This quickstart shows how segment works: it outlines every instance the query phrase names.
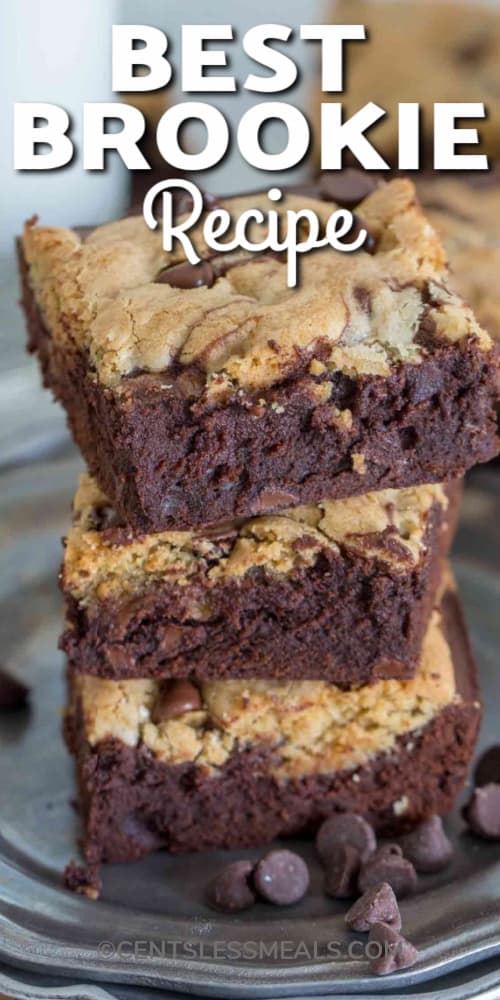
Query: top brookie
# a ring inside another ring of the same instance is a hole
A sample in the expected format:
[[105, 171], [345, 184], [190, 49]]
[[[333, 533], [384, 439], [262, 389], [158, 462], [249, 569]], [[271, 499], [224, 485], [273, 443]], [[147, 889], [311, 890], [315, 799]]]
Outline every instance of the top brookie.
[[[421, 211], [412, 182], [399, 180], [378, 184], [353, 171], [318, 183], [315, 198], [296, 191], [283, 198], [280, 209], [309, 207], [326, 220], [339, 204], [351, 208], [369, 234], [364, 248], [351, 254], [328, 249], [303, 255], [299, 288], [287, 288], [286, 265], [273, 254], [213, 257], [194, 268], [183, 262], [182, 252], [165, 253], [159, 232], [150, 232], [140, 216], [95, 228], [85, 237], [74, 230], [27, 225], [21, 243], [24, 305], [28, 319], [30, 348], [38, 352], [45, 380], [65, 406], [74, 435], [95, 477], [120, 516], [138, 532], [186, 529], [231, 518], [267, 513], [298, 504], [365, 493], [371, 490], [445, 480], [496, 454], [498, 447], [495, 402], [498, 392], [498, 358], [489, 337], [478, 325], [470, 309], [449, 289], [445, 255], [438, 237]], [[250, 195], [220, 202], [236, 216], [251, 207], [269, 208], [267, 195]]]

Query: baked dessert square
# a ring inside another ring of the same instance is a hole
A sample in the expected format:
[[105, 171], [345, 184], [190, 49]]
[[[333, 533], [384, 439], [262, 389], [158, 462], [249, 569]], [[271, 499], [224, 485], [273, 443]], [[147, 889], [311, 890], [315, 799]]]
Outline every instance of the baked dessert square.
[[[490, 459], [498, 450], [495, 404], [498, 392], [498, 356], [468, 307], [449, 289], [445, 255], [440, 242], [418, 205], [413, 184], [402, 178], [385, 183], [351, 175], [335, 201], [331, 183], [318, 188], [318, 198], [291, 192], [279, 203], [280, 210], [311, 208], [325, 222], [338, 205], [348, 202], [370, 234], [362, 250], [349, 253], [326, 249], [302, 255], [300, 287], [287, 288], [287, 264], [273, 255], [222, 254], [205, 261], [198, 270], [180, 263], [179, 251], [164, 253], [160, 233], [150, 231], [140, 216], [99, 227], [85, 237], [74, 230], [27, 225], [20, 246], [30, 348], [38, 353], [46, 382], [66, 407], [72, 431], [91, 471], [121, 518], [138, 531], [184, 530], [237, 517], [250, 517], [294, 506], [461, 476], [470, 465]], [[234, 219], [250, 208], [270, 209], [266, 194], [224, 200]]]
[[377, 678], [411, 676], [417, 666], [421, 644], [435, 600], [443, 557], [449, 548], [458, 513], [460, 484], [434, 485], [382, 491], [338, 501], [331, 500], [190, 532], [163, 532], [136, 537], [118, 518], [94, 480], [85, 474], [75, 495], [73, 524], [66, 539], [61, 579], [66, 605], [66, 628], [61, 643], [74, 670], [115, 679], [134, 677], [212, 679], [258, 677], [269, 679], [321, 679], [343, 686], [368, 682]]
[[477, 735], [480, 713], [475, 671], [456, 595], [450, 590], [432, 619], [423, 646], [419, 670], [412, 680], [383, 680], [346, 691], [324, 682], [245, 681], [233, 680], [201, 682], [137, 680], [115, 681], [70, 672], [65, 736], [76, 759], [86, 863], [133, 860], [161, 846], [174, 852], [259, 845], [277, 837], [313, 831], [325, 817], [339, 810], [363, 814], [381, 834], [397, 835], [432, 814], [448, 812], [464, 782]]
[[394, 4], [391, 0], [331, 0], [326, 7], [325, 21], [337, 24], [364, 24], [368, 32], [364, 42], [347, 43], [348, 61], [345, 90], [342, 95], [322, 93], [318, 82], [315, 98], [317, 117], [320, 103], [341, 99], [347, 118], [369, 102], [374, 102], [388, 113], [370, 129], [370, 141], [394, 170], [398, 165], [398, 103], [413, 102], [420, 103], [421, 164], [433, 167], [433, 138], [434, 102], [484, 102], [488, 112], [484, 119], [474, 119], [470, 124], [479, 130], [480, 146], [466, 151], [487, 153], [497, 162], [500, 152], [500, 15], [497, 5], [478, 0], [406, 0]]

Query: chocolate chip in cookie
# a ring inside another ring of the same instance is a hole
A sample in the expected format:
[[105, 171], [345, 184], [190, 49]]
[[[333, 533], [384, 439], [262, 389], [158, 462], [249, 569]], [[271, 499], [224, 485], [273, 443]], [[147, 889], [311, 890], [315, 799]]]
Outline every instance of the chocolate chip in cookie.
[[67, 889], [90, 900], [94, 901], [98, 899], [102, 889], [102, 884], [99, 878], [98, 867], [93, 865], [83, 865], [72, 862], [66, 866], [64, 873], [64, 884]]
[[215, 275], [211, 264], [205, 260], [201, 260], [198, 264], [192, 264], [188, 261], [167, 267], [160, 271], [156, 278], [156, 283], [166, 284], [175, 288], [187, 290], [203, 286], [210, 287], [214, 284]]

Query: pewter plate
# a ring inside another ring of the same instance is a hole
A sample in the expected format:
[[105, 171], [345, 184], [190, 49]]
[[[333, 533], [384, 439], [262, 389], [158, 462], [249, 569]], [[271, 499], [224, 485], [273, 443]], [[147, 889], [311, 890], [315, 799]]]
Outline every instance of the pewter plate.
[[[343, 928], [343, 907], [322, 895], [321, 873], [308, 842], [296, 845], [311, 864], [312, 890], [301, 904], [283, 911], [262, 905], [233, 919], [213, 914], [203, 902], [203, 888], [214, 869], [233, 856], [223, 852], [172, 858], [161, 852], [139, 863], [105, 868], [103, 900], [94, 904], [62, 889], [61, 873], [68, 860], [77, 855], [78, 822], [70, 803], [73, 793], [72, 770], [60, 737], [60, 710], [63, 702], [62, 661], [56, 645], [61, 625], [61, 604], [56, 581], [61, 552], [60, 538], [66, 528], [79, 462], [70, 451], [46, 461], [1, 473], [2, 563], [0, 567], [1, 658], [32, 685], [32, 711], [0, 718], [0, 989], [18, 997], [74, 997], [107, 1000], [111, 997], [133, 1000], [178, 992], [217, 997], [358, 996], [366, 1000], [394, 991], [397, 996], [436, 998], [499, 997], [500, 988], [500, 844], [482, 842], [465, 833], [458, 808], [447, 823], [457, 851], [451, 868], [439, 876], [420, 878], [419, 893], [401, 904], [405, 931], [421, 952], [416, 967], [386, 980], [371, 978], [363, 952], [364, 938], [347, 935]], [[497, 680], [500, 637], [500, 527], [500, 475], [488, 470], [470, 482], [454, 561], [480, 667], [486, 709], [481, 741], [486, 745], [499, 740]]]

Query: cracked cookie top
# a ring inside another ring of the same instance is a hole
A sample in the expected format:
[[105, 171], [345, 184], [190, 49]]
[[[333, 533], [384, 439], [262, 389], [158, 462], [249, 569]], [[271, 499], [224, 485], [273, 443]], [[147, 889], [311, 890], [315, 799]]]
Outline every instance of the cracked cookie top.
[[[83, 475], [74, 500], [74, 522], [66, 540], [63, 571], [63, 585], [84, 607], [111, 597], [128, 597], [141, 594], [149, 587], [163, 582], [183, 586], [196, 579], [208, 587], [227, 577], [238, 578], [254, 568], [262, 567], [271, 573], [287, 573], [313, 564], [326, 548], [340, 554], [346, 552], [381, 562], [402, 573], [409, 573], [425, 551], [427, 525], [431, 510], [437, 506], [446, 511], [447, 497], [441, 485], [430, 485], [371, 493], [342, 500], [299, 506], [282, 512], [224, 524], [195, 532], [164, 532], [135, 537], [119, 524], [106, 498], [90, 475]], [[203, 614], [203, 608], [193, 609], [194, 618]]]
[[[377, 185], [355, 207], [355, 213], [370, 235], [369, 247], [350, 254], [328, 248], [302, 255], [300, 287], [287, 288], [286, 263], [270, 254], [223, 254], [223, 266], [211, 271], [210, 285], [173, 287], [167, 273], [184, 260], [177, 243], [173, 254], [163, 251], [160, 232], [149, 230], [141, 217], [131, 217], [95, 229], [84, 239], [76, 231], [27, 225], [22, 241], [35, 296], [58, 353], [58, 364], [68, 364], [68, 351], [84, 350], [91, 376], [119, 391], [131, 375], [146, 372], [163, 373], [162, 391], [177, 391], [180, 372], [196, 372], [199, 395], [215, 404], [237, 393], [257, 394], [298, 373], [328, 400], [330, 373], [387, 375], [395, 365], [407, 361], [418, 362], [433, 346], [472, 336], [487, 350], [492, 345], [466, 306], [447, 287], [446, 261], [442, 245], [417, 202], [413, 183], [399, 179]], [[311, 208], [324, 222], [339, 205], [324, 186], [319, 199], [290, 191], [276, 207], [263, 195], [250, 195], [219, 202], [236, 220], [242, 212], [259, 206], [263, 211]], [[198, 225], [195, 243], [204, 254], [202, 231]]]
[[[392, 750], [398, 737], [416, 733], [457, 696], [452, 658], [443, 630], [440, 612], [435, 611], [424, 642], [418, 672], [411, 681], [383, 680], [346, 691], [326, 682], [296, 681], [226, 680], [200, 683], [197, 689], [189, 683], [146, 680], [113, 681], [84, 675], [72, 676], [73, 693], [82, 715], [84, 737], [92, 747], [107, 738], [115, 738], [130, 746], [144, 745], [157, 758], [169, 764], [192, 762], [215, 772], [238, 750], [257, 745], [273, 752], [273, 771], [280, 778], [355, 768], [369, 761], [375, 754]], [[182, 687], [177, 698], [175, 685]], [[79, 711], [74, 701], [70, 710]], [[192, 692], [186, 698], [185, 687]]]

